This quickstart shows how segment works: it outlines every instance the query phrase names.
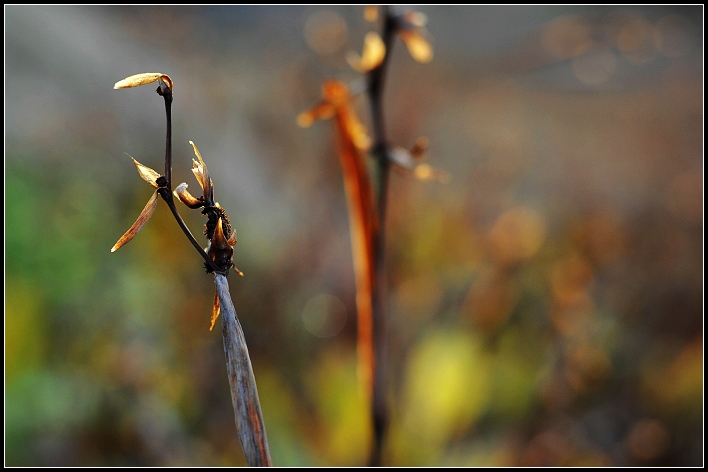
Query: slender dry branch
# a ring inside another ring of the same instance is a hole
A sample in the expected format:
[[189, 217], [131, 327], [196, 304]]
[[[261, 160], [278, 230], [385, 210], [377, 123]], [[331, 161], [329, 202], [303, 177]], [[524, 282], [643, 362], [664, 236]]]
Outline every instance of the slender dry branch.
[[[133, 160], [139, 174], [144, 180], [157, 189], [136, 222], [111, 249], [112, 253], [131, 240], [149, 220], [157, 205], [157, 193], [165, 201], [183, 232], [205, 261], [206, 270], [215, 274], [216, 295], [212, 312], [212, 327], [216, 317], [221, 311], [224, 345], [228, 374], [238, 434], [248, 462], [249, 466], [268, 466], [272, 465], [254, 377], [243, 332], [238, 321], [230, 294], [226, 276], [233, 265], [233, 247], [236, 243], [236, 231], [231, 227], [229, 218], [219, 204], [213, 200], [214, 189], [205, 164], [196, 146], [190, 141], [198, 160], [193, 161], [193, 171], [202, 189], [203, 195], [197, 199], [186, 190], [187, 186], [183, 182], [173, 194], [171, 179], [172, 169], [172, 123], [171, 112], [173, 83], [168, 75], [157, 73], [146, 73], [132, 76], [116, 83], [114, 88], [128, 88], [158, 82], [157, 93], [164, 98], [166, 117], [165, 176], [161, 176], [156, 171]], [[202, 213], [208, 217], [205, 233], [210, 244], [205, 252], [198, 243], [177, 210], [173, 195], [191, 209], [202, 208]], [[244, 275], [238, 269], [234, 268], [239, 275]]]
[[382, 39], [385, 49], [385, 55], [380, 64], [368, 72], [367, 77], [368, 86], [367, 90], [372, 118], [372, 130], [374, 140], [371, 153], [376, 162], [376, 171], [374, 179], [374, 187], [377, 192], [376, 198], [379, 231], [372, 235], [372, 244], [374, 259], [374, 282], [372, 289], [373, 381], [371, 409], [373, 432], [373, 443], [369, 458], [369, 466], [380, 466], [382, 462], [383, 445], [389, 422], [389, 410], [386, 398], [387, 373], [386, 366], [387, 341], [385, 315], [385, 294], [386, 290], [385, 271], [385, 223], [387, 194], [390, 166], [383, 111], [383, 85], [394, 37], [394, 21], [387, 7], [383, 7], [383, 24]]
[[239, 437], [247, 459], [249, 466], [272, 466], [271, 459], [254, 376], [244, 335], [231, 299], [227, 278], [218, 272], [215, 276], [215, 283], [221, 309], [222, 329], [227, 370], [231, 391], [232, 400]]
[[382, 463], [383, 446], [390, 420], [390, 413], [387, 401], [387, 327], [385, 311], [386, 289], [385, 264], [385, 237], [387, 197], [391, 166], [394, 162], [386, 133], [383, 106], [384, 83], [396, 34], [402, 38], [414, 58], [421, 62], [428, 62], [432, 57], [432, 52], [424, 36], [422, 26], [425, 22], [424, 15], [411, 11], [401, 14], [394, 14], [388, 6], [382, 6], [381, 11], [382, 20], [381, 47], [384, 53], [377, 65], [367, 71], [367, 94], [369, 99], [372, 122], [373, 143], [369, 153], [376, 163], [373, 179], [373, 186], [376, 192], [376, 214], [378, 218], [378, 231], [371, 234], [371, 244], [374, 261], [374, 272], [371, 296], [372, 312], [373, 381], [371, 410], [374, 438], [368, 465], [379, 467]]

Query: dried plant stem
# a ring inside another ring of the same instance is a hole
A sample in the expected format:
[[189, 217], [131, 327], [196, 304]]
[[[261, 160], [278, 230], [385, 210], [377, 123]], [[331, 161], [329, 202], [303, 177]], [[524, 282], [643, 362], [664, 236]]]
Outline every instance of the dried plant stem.
[[[206, 271], [214, 273], [217, 296], [215, 302], [214, 317], [221, 311], [225, 355], [237, 430], [249, 466], [272, 466], [255, 380], [243, 332], [237, 318], [226, 277], [233, 264], [232, 247], [235, 243], [235, 236], [229, 224], [229, 219], [219, 205], [213, 201], [213, 185], [196, 146], [190, 141], [199, 160], [199, 165], [194, 160], [194, 172], [205, 194], [199, 199], [189, 196], [190, 200], [186, 204], [182, 198], [184, 193], [178, 194], [179, 199], [190, 208], [206, 207], [204, 211], [212, 211], [208, 215], [215, 227], [207, 236], [210, 242], [208, 255], [196, 240], [177, 210], [174, 199], [171, 180], [172, 172], [172, 126], [171, 109], [173, 97], [172, 92], [172, 81], [167, 75], [158, 73], [145, 73], [131, 76], [116, 83], [114, 88], [128, 88], [158, 82], [157, 93], [164, 98], [166, 118], [165, 175], [161, 176], [155, 171], [132, 159], [142, 178], [152, 185], [161, 198], [165, 201], [183, 232], [205, 261]], [[113, 252], [132, 239], [148, 220], [156, 208], [157, 195], [153, 194], [147, 205], [134, 225], [118, 241], [110, 251]], [[227, 230], [225, 235], [222, 220], [226, 221]], [[190, 202], [200, 204], [193, 207]]]
[[249, 466], [272, 466], [271, 459], [254, 376], [244, 335], [236, 314], [231, 298], [227, 279], [224, 275], [216, 273], [215, 278], [215, 284], [220, 303], [225, 356], [232, 399], [240, 441], [244, 450]]
[[385, 266], [385, 219], [390, 165], [383, 113], [383, 84], [393, 42], [395, 29], [394, 20], [388, 8], [383, 6], [384, 25], [382, 35], [386, 53], [381, 64], [370, 71], [367, 76], [368, 85], [367, 89], [372, 115], [372, 129], [374, 140], [372, 148], [372, 154], [376, 162], [376, 172], [374, 184], [377, 192], [378, 231], [373, 235], [374, 271], [374, 282], [372, 290], [373, 370], [373, 387], [371, 409], [374, 438], [369, 461], [369, 466], [380, 466], [382, 462], [383, 445], [390, 419], [389, 407], [386, 400], [387, 380], [387, 327], [385, 317], [385, 297], [386, 289]]
[[272, 466], [271, 459], [254, 376], [244, 335], [238, 320], [230, 294], [226, 275], [201, 247], [194, 237], [179, 213], [174, 202], [171, 183], [172, 139], [172, 124], [171, 115], [172, 91], [159, 89], [158, 93], [164, 97], [167, 124], [165, 160], [165, 171], [166, 187], [160, 187], [158, 191], [169, 207], [178, 224], [192, 244], [206, 262], [207, 266], [214, 272], [216, 289], [219, 300], [222, 319], [222, 329], [228, 376], [238, 434], [249, 466]]

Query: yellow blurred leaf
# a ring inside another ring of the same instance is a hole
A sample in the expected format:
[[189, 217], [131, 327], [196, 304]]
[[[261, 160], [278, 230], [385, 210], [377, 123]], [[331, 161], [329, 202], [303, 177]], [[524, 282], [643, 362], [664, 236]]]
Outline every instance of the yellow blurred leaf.
[[419, 31], [407, 29], [403, 29], [399, 31], [399, 35], [406, 45], [411, 56], [417, 61], [423, 63], [427, 63], [431, 61], [433, 56], [433, 51], [432, 47], [428, 41]]
[[355, 53], [352, 53], [347, 56], [347, 60], [354, 69], [362, 73], [368, 72], [381, 64], [386, 54], [386, 48], [380, 36], [375, 32], [370, 32], [365, 37], [363, 50], [361, 58]]
[[426, 335], [411, 352], [403, 385], [402, 420], [401, 430], [393, 432], [392, 442], [395, 446], [395, 454], [407, 456], [414, 454], [419, 463], [424, 463], [439, 455], [447, 442], [469, 428], [484, 414], [493, 399], [492, 359], [484, 350], [481, 340], [462, 331], [445, 330]]

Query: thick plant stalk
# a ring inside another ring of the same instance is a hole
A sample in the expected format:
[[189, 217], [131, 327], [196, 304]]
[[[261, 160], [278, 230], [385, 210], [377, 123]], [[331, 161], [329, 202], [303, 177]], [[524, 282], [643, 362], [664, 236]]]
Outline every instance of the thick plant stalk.
[[218, 272], [215, 276], [215, 283], [221, 309], [222, 329], [227, 370], [238, 433], [249, 466], [272, 466], [267, 438], [254, 376], [244, 335], [236, 314], [231, 298], [227, 278]]

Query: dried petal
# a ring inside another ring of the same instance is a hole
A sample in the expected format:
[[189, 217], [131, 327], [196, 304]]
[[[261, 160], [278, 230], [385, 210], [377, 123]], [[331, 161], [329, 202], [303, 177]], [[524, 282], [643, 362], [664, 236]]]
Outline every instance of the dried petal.
[[427, 63], [431, 61], [433, 56], [433, 52], [432, 47], [426, 38], [421, 33], [419, 29], [400, 29], [399, 35], [406, 45], [409, 52], [416, 61], [423, 63]]
[[382, 63], [386, 53], [386, 48], [380, 36], [375, 32], [370, 32], [365, 37], [363, 50], [361, 58], [355, 53], [350, 54], [347, 56], [347, 60], [354, 69], [362, 73], [367, 72], [377, 67]]
[[118, 89], [135, 87], [152, 83], [162, 79], [169, 85], [170, 89], [172, 88], [172, 82], [168, 75], [160, 73], [142, 73], [131, 76], [119, 81], [114, 85], [114, 89]]
[[211, 331], [215, 325], [215, 323], [220, 313], [220, 303], [218, 295], [218, 292], [215, 292], [215, 296], [213, 305], [213, 309], [211, 318], [211, 322], [209, 330]]
[[331, 118], [334, 114], [334, 107], [329, 103], [323, 102], [300, 114], [297, 119], [298, 125], [304, 128], [309, 126], [316, 121]]
[[156, 208], [158, 200], [157, 201], [158, 192], [155, 191], [136, 221], [131, 227], [116, 243], [111, 249], [111, 252], [114, 252], [127, 243], [139, 232], [150, 219]]
[[177, 199], [187, 206], [192, 209], [200, 208], [204, 206], [204, 202], [201, 200], [191, 195], [189, 191], [186, 190], [188, 186], [186, 183], [181, 183], [173, 192]]
[[217, 220], [216, 228], [207, 248], [207, 252], [216, 265], [220, 268], [225, 271], [233, 266], [233, 249], [231, 244], [232, 240], [231, 238], [227, 240], [225, 236], [222, 224], [222, 217]]
[[236, 230], [232, 228], [232, 233], [228, 240], [227, 241], [228, 245], [234, 247], [237, 242], [236, 234]]
[[193, 159], [193, 168], [192, 170], [202, 189], [205, 201], [205, 203], [210, 204], [213, 202], [213, 183], [210, 178], [207, 168], [196, 145], [192, 141], [188, 141], [192, 146], [198, 161]]
[[154, 187], [159, 188], [156, 182], [160, 175], [159, 173], [152, 169], [139, 163], [136, 159], [130, 156], [132, 160], [138, 171], [140, 176], [147, 182]]
[[226, 249], [234, 245], [233, 244], [229, 244], [229, 240], [227, 240], [223, 231], [222, 218], [219, 218], [216, 227], [214, 235], [211, 241], [211, 249], [221, 250]]

